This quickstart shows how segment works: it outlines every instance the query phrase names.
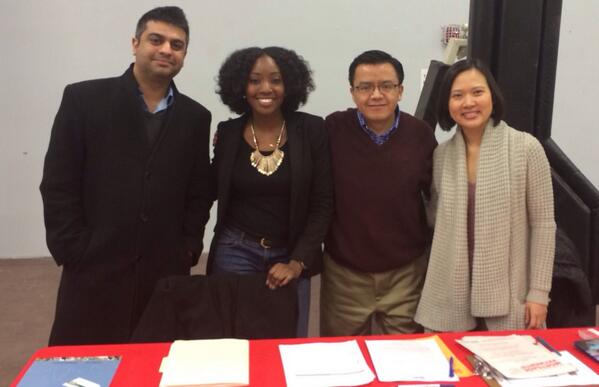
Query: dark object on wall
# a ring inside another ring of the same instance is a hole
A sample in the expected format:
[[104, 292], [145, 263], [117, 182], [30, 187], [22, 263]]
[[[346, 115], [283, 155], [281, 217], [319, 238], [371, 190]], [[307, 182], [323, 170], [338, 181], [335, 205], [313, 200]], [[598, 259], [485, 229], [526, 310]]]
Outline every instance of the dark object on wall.
[[439, 89], [441, 81], [449, 66], [443, 62], [432, 60], [429, 65], [426, 78], [419, 99], [414, 116], [427, 122], [434, 130], [437, 124], [437, 108]]
[[591, 284], [594, 305], [599, 302], [599, 192], [583, 175], [551, 139], [551, 130], [561, 15], [562, 0], [471, 0], [469, 26], [468, 57], [480, 59], [488, 65], [497, 80], [506, 100], [505, 121], [512, 126], [535, 135], [544, 146], [553, 171], [556, 215], [556, 222], [573, 240], [580, 253], [582, 266]]
[[132, 342], [168, 342], [176, 340], [227, 338], [254, 339], [295, 337], [297, 321], [297, 288], [295, 282], [272, 291], [265, 285], [266, 279], [265, 274], [250, 274], [244, 275], [229, 273], [191, 276], [174, 276], [159, 281], [147, 307], [133, 335]]
[[577, 326], [593, 326], [595, 317], [591, 289], [586, 275], [582, 267], [580, 256], [572, 239], [559, 227], [556, 234], [556, 250], [552, 286], [550, 297], [551, 301], [549, 305], [547, 321], [548, 328], [553, 328]]

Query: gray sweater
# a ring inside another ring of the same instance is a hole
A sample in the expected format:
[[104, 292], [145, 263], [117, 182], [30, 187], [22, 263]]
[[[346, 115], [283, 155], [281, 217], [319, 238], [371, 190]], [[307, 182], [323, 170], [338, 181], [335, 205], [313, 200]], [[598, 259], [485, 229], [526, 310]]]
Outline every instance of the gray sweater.
[[429, 329], [440, 331], [470, 330], [476, 326], [476, 317], [483, 317], [490, 330], [525, 328], [524, 315], [526, 300], [547, 305], [550, 288], [555, 245], [555, 226], [550, 168], [542, 146], [533, 136], [509, 127], [503, 121], [493, 128], [491, 121], [483, 132], [476, 183], [474, 249], [472, 267], [469, 263], [467, 240], [467, 176], [465, 143], [459, 128], [451, 139], [438, 147], [434, 152], [433, 179], [428, 221], [436, 225], [427, 276], [415, 320]]

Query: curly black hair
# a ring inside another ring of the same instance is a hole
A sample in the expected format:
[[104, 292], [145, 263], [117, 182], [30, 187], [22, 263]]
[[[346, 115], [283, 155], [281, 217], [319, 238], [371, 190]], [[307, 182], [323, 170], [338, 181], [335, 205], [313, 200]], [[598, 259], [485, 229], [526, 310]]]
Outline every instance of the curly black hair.
[[250, 112], [251, 108], [246, 99], [245, 95], [250, 73], [257, 59], [264, 55], [271, 57], [276, 63], [281, 73], [285, 89], [285, 96], [281, 109], [284, 114], [296, 111], [302, 105], [306, 103], [309, 93], [315, 89], [309, 65], [304, 59], [292, 50], [280, 47], [273, 46], [264, 48], [252, 47], [241, 49], [234, 52], [226, 59], [219, 70], [217, 95], [219, 94], [223, 103], [228, 106], [230, 110], [238, 114]]

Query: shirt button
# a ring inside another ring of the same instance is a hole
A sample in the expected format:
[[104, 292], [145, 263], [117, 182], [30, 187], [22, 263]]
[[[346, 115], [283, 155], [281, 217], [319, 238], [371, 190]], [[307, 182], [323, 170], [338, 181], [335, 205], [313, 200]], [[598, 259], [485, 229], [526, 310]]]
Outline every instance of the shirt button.
[[141, 221], [145, 223], [146, 222], [148, 222], [149, 218], [145, 213], [142, 213], [140, 216]]
[[152, 174], [150, 171], [146, 171], [144, 175], [146, 180], [149, 180]]

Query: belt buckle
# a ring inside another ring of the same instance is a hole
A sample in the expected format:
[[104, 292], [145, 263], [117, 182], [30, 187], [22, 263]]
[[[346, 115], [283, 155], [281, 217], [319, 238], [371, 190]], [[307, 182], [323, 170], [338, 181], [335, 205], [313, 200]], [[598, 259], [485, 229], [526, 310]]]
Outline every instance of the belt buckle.
[[261, 238], [260, 241], [260, 246], [266, 249], [270, 249], [272, 247], [270, 242], [269, 240], [265, 238]]

